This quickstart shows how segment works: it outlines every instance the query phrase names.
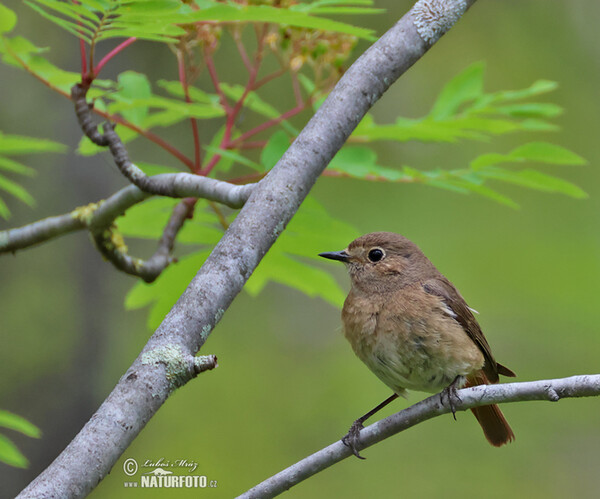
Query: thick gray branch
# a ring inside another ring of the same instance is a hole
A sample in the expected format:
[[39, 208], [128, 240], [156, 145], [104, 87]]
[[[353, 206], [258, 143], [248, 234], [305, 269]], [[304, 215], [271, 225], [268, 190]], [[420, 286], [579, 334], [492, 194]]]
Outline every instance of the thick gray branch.
[[[350, 67], [330, 95], [278, 163], [253, 191], [245, 205], [195, 277], [134, 362], [96, 413], [58, 458], [22, 492], [21, 497], [80, 497], [86, 495], [107, 474], [118, 458], [176, 387], [190, 379], [190, 354], [197, 352], [265, 254], [297, 210], [318, 177], [366, 113], [397, 78], [415, 63], [435, 41], [436, 37], [422, 38], [423, 26], [440, 21], [433, 16], [419, 18], [419, 14], [408, 13]], [[442, 7], [443, 17], [447, 19], [449, 6], [455, 6], [455, 21], [473, 1], [432, 0], [424, 3]], [[436, 28], [437, 37], [452, 25], [447, 21], [442, 30]]]
[[[458, 391], [461, 401], [456, 407], [457, 412], [484, 405], [535, 400], [557, 401], [562, 398], [596, 396], [600, 395], [600, 375], [584, 375], [560, 379], [505, 384], [476, 386]], [[238, 499], [262, 498], [271, 498], [287, 490], [293, 486], [336, 463], [352, 455], [352, 451], [339, 440], [271, 477], [241, 495]], [[439, 393], [367, 427], [361, 431], [361, 449], [369, 447], [389, 437], [427, 420], [451, 412], [450, 407], [442, 404]]]

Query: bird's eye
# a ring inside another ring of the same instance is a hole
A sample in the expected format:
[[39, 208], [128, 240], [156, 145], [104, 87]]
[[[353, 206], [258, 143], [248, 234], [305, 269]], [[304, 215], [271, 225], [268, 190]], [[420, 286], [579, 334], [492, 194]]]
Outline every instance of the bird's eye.
[[369, 251], [368, 255], [368, 259], [372, 262], [377, 262], [381, 260], [384, 256], [384, 253], [382, 249], [378, 248], [374, 248]]

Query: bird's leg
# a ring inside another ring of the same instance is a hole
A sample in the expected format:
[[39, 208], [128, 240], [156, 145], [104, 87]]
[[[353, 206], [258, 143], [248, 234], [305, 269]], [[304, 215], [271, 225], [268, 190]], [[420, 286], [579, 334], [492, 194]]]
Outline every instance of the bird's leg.
[[458, 387], [461, 387], [464, 383], [465, 377], [459, 374], [447, 387], [440, 392], [440, 403], [444, 406], [444, 396], [446, 396], [448, 400], [448, 404], [450, 407], [454, 420], [456, 420], [456, 414], [455, 416], [456, 409], [455, 404], [462, 402], [462, 399], [458, 396], [457, 391]]
[[363, 423], [399, 396], [395, 393], [377, 406], [353, 422], [347, 434], [342, 438], [342, 442], [348, 447], [350, 448], [355, 456], [360, 459], [366, 459], [360, 455], [357, 448], [360, 438], [360, 431], [364, 428]]

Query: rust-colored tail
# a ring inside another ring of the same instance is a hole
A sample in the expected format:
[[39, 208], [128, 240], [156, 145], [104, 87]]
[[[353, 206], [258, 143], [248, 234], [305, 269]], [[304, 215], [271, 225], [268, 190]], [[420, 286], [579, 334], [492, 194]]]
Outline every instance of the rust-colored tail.
[[[514, 440], [515, 436], [511, 428], [500, 409], [497, 405], [489, 405], [471, 409], [483, 430], [486, 438], [491, 445], [499, 447]], [[466, 386], [474, 386], [482, 384], [490, 384], [488, 379], [482, 370], [474, 375], [468, 377]], [[513, 376], [515, 375], [510, 371]]]
[[498, 447], [510, 442], [515, 439], [514, 433], [505, 418], [498, 405], [491, 405], [487, 406], [483, 406], [471, 409], [482, 428], [486, 438], [491, 445]]

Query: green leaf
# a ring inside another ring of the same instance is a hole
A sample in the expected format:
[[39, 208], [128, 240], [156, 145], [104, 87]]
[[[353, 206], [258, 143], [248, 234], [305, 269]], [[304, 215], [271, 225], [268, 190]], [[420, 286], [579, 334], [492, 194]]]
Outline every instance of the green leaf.
[[9, 218], [11, 213], [8, 207], [4, 201], [0, 198], [0, 217], [7, 219]]
[[[218, 95], [208, 93], [196, 87], [190, 85], [188, 88], [189, 97], [194, 101], [206, 104], [211, 104], [215, 106], [219, 106], [219, 99]], [[181, 82], [177, 81], [158, 80], [157, 85], [176, 97], [184, 98], [185, 94], [182, 87]]]
[[31, 73], [64, 91], [68, 92], [72, 86], [80, 80], [81, 76], [79, 73], [65, 71], [55, 66], [40, 55], [47, 50], [37, 47], [28, 40], [20, 36], [17, 36], [9, 39], [0, 37], [0, 51], [3, 55], [2, 60], [7, 64], [23, 69], [23, 64], [27, 65], [27, 71]]
[[520, 104], [514, 104], [505, 106], [501, 106], [494, 108], [498, 113], [513, 117], [542, 118], [553, 118], [562, 114], [562, 108], [557, 105], [549, 103], [522, 103]]
[[35, 205], [35, 201], [31, 195], [24, 189], [20, 186], [14, 182], [0, 175], [0, 190], [3, 190], [9, 193], [18, 199], [31, 206]]
[[431, 111], [429, 116], [436, 120], [444, 119], [456, 114], [460, 107], [467, 102], [479, 98], [483, 93], [483, 80], [484, 64], [480, 62], [470, 66], [447, 83], [442, 90], [437, 99]]
[[[230, 160], [232, 163], [237, 162], [241, 164], [249, 167], [260, 172], [264, 171], [263, 167], [259, 164], [232, 150], [227, 150], [216, 147], [208, 146], [203, 146], [206, 150], [214, 154], [219, 154], [223, 158]], [[224, 168], [220, 168], [221, 172]]]
[[368, 40], [373, 40], [373, 30], [358, 27], [324, 18], [311, 16], [302, 12], [265, 5], [245, 5], [234, 3], [216, 5], [196, 11], [190, 15], [190, 22], [206, 21], [274, 23], [280, 25], [285, 25], [343, 33], [356, 36]]
[[509, 198], [491, 189], [486, 186], [475, 183], [468, 182], [464, 182], [462, 185], [466, 188], [484, 197], [486, 197], [514, 209], [520, 209], [519, 205]]
[[14, 135], [4, 134], [0, 131], [0, 153], [5, 155], [24, 154], [42, 153], [51, 152], [65, 152], [67, 148], [65, 145], [50, 140]]
[[495, 100], [502, 101], [511, 101], [520, 100], [532, 97], [553, 91], [557, 89], [558, 85], [556, 82], [544, 80], [538, 80], [532, 84], [529, 88], [520, 90], [507, 91], [503, 91], [493, 94]]
[[[91, 38], [94, 34], [87, 27], [81, 26], [74, 22], [65, 19], [42, 8], [31, 1], [25, 0], [24, 4], [26, 4], [43, 17], [75, 36], [82, 39], [88, 43], [91, 43]], [[60, 2], [51, 2], [59, 5], [60, 5]], [[44, 3], [50, 3], [49, 1]]]
[[[245, 107], [257, 113], [270, 118], [278, 118], [282, 114], [275, 108], [263, 100], [254, 92], [249, 92], [246, 97], [244, 103]], [[233, 85], [222, 82], [221, 87], [225, 95], [236, 101], [240, 99], [245, 92], [245, 88], [240, 85]], [[291, 134], [294, 135], [299, 135], [299, 130], [291, 125], [287, 120], [283, 120], [278, 124]]]
[[28, 468], [29, 462], [25, 456], [21, 453], [14, 443], [5, 436], [0, 433], [0, 461], [5, 463], [11, 466], [21, 468]]
[[[157, 240], [161, 237], [174, 208], [181, 200], [166, 198], [152, 198], [136, 205], [128, 210], [124, 216], [118, 218], [117, 225], [120, 232], [125, 236], [146, 239]], [[223, 231], [215, 225], [216, 219], [213, 213], [208, 212], [205, 203], [197, 203], [193, 218], [185, 221], [184, 225], [178, 234], [176, 241], [183, 244], [193, 244], [212, 245], [217, 243], [222, 236]]]
[[565, 148], [550, 143], [542, 142], [532, 142], [519, 147], [504, 155], [495, 153], [484, 154], [476, 158], [470, 163], [470, 167], [474, 170], [479, 170], [487, 166], [502, 163], [513, 163], [518, 162], [533, 161], [552, 164], [573, 165], [581, 165], [586, 164], [586, 160], [580, 156]]
[[508, 154], [513, 157], [531, 161], [535, 161], [554, 164], [575, 165], [581, 165], [586, 164], [586, 160], [565, 148], [546, 142], [531, 142], [517, 148]]
[[272, 134], [267, 143], [261, 152], [260, 161], [263, 167], [263, 171], [267, 171], [274, 167], [275, 165], [287, 150], [290, 144], [290, 139], [286, 133], [280, 130]]
[[277, 282], [294, 288], [310, 296], [319, 297], [336, 306], [342, 305], [345, 294], [327, 272], [303, 262], [299, 258], [319, 261], [318, 253], [340, 249], [358, 236], [357, 230], [348, 224], [332, 217], [326, 211], [312, 196], [308, 196], [290, 223], [260, 264], [246, 285], [248, 292], [254, 295], [261, 291], [268, 282]]
[[480, 171], [478, 174], [484, 177], [503, 181], [530, 188], [547, 192], [555, 192], [564, 194], [576, 198], [584, 198], [588, 195], [577, 186], [563, 179], [534, 170], [529, 169], [518, 171], [507, 170], [496, 167], [489, 167]]
[[0, 33], [6, 33], [11, 31], [15, 26], [17, 21], [17, 17], [14, 11], [5, 6], [0, 3]]
[[360, 7], [355, 6], [370, 6], [374, 3], [370, 0], [353, 0], [349, 1], [345, 0], [317, 0], [310, 3], [301, 3], [289, 6], [291, 10], [317, 14], [368, 14], [385, 12], [385, 9], [381, 9]]
[[189, 22], [189, 14], [194, 11], [189, 6], [176, 1], [158, 1], [130, 0], [119, 2], [108, 2], [83, 0], [79, 2], [63, 2], [55, 0], [27, 0], [26, 4], [44, 17], [72, 34], [89, 42], [93, 39], [97, 41], [118, 37], [130, 37], [135, 36], [141, 39], [173, 42], [175, 36], [185, 35], [185, 30], [176, 25]]
[[24, 418], [8, 411], [0, 410], [0, 426], [12, 430], [20, 432], [27, 436], [34, 438], [41, 438], [41, 430]]
[[[114, 113], [119, 112], [124, 114], [133, 110], [142, 109], [146, 112], [150, 108], [156, 108], [178, 113], [182, 119], [189, 117], [202, 118], [200, 119], [219, 117], [225, 115], [224, 111], [221, 107], [211, 104], [210, 105], [195, 103], [188, 103], [155, 95], [148, 97], [143, 97], [111, 103], [109, 107], [110, 112]], [[140, 125], [147, 125], [147, 120], [142, 118]]]
[[146, 75], [132, 71], [125, 71], [118, 75], [118, 81], [119, 91], [113, 96], [124, 103], [137, 103], [133, 107], [120, 110], [123, 116], [129, 121], [136, 125], [141, 126], [149, 111], [148, 104], [142, 103], [151, 96], [151, 86]]
[[35, 170], [23, 164], [8, 158], [0, 156], [0, 170], [2, 170], [14, 173], [23, 175], [32, 176], [35, 174]]
[[298, 261], [284, 254], [276, 252], [270, 252], [263, 260], [245, 286], [246, 291], [253, 296], [259, 294], [268, 282], [276, 282], [293, 288], [311, 297], [319, 297], [336, 307], [341, 307], [345, 298], [345, 294], [333, 278], [326, 272]]
[[407, 179], [406, 173], [393, 169], [377, 165], [377, 158], [376, 154], [372, 149], [362, 146], [346, 146], [340, 150], [329, 164], [328, 169], [340, 172], [355, 178], [367, 180], [380, 180], [397, 181]]
[[157, 328], [160, 323], [184, 291], [191, 280], [196, 274], [210, 253], [208, 249], [179, 258], [178, 262], [166, 268], [157, 281], [151, 284], [147, 284], [141, 281], [134, 285], [128, 293], [125, 299], [125, 308], [129, 310], [140, 308], [151, 305], [148, 318], [148, 327], [153, 330]]

